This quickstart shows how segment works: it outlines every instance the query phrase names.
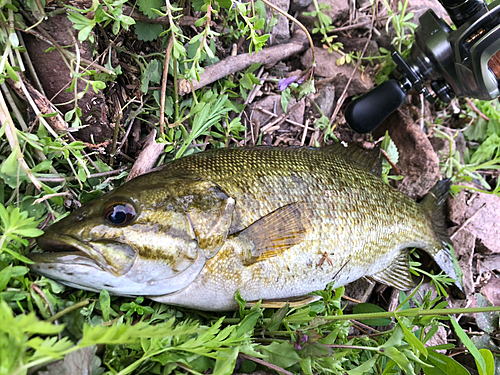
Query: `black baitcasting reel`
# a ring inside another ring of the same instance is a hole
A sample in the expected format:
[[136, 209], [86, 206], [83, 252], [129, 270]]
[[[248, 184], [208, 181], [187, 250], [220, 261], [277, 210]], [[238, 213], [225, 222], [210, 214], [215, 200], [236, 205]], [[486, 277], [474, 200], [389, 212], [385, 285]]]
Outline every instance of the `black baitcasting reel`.
[[438, 98], [447, 104], [455, 97], [467, 97], [485, 100], [492, 100], [500, 96], [500, 0], [487, 5], [483, 0], [439, 0], [458, 29], [454, 30], [442, 19], [430, 9], [419, 18], [419, 25], [415, 32], [415, 41], [408, 59], [403, 59], [399, 53], [393, 51], [392, 56], [398, 67], [392, 74], [392, 78], [349, 104], [346, 109], [345, 118], [352, 129], [359, 133], [367, 133], [373, 130], [394, 111], [403, 104], [409, 91], [414, 90], [423, 94], [428, 101], [432, 103]]

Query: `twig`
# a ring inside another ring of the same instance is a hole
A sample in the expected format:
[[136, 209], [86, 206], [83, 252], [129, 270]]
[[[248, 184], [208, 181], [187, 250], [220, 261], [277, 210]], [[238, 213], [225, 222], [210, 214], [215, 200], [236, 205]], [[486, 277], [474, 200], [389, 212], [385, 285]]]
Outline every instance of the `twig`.
[[380, 151], [384, 156], [394, 170], [398, 175], [401, 175], [401, 171], [392, 160], [384, 149], [380, 148]]
[[470, 98], [466, 98], [467, 101], [469, 105], [474, 111], [475, 112], [482, 118], [487, 121], [490, 121], [490, 118], [488, 117], [477, 108]]
[[[259, 106], [255, 108], [255, 109], [260, 111], [273, 117], [278, 117], [280, 116], [276, 114], [263, 108]], [[305, 125], [302, 124], [286, 118], [285, 121], [293, 125], [305, 128]], [[312, 128], [308, 128], [309, 131], [313, 131], [316, 129]]]
[[5, 128], [5, 134], [10, 146], [13, 153], [16, 153], [16, 158], [20, 166], [26, 174], [35, 187], [39, 190], [41, 190], [42, 186], [40, 182], [33, 174], [27, 164], [25, 160], [21, 151], [17, 136], [16, 129], [13, 121], [8, 110], [7, 105], [1, 92], [0, 93], [0, 126]]
[[128, 118], [130, 119], [130, 122], [128, 126], [124, 136], [118, 147], [114, 153], [113, 152], [112, 156], [115, 156], [119, 154], [125, 155], [121, 153], [121, 149], [125, 143], [129, 135], [134, 123], [136, 118], [140, 113], [141, 112], [143, 107], [143, 103], [141, 103], [139, 107], [134, 111], [132, 112]]
[[167, 82], [169, 62], [173, 44], [174, 39], [172, 35], [169, 40], [168, 45], [166, 51], [164, 67], [162, 81], [161, 95], [160, 104], [160, 116], [159, 121], [161, 137], [164, 138], [164, 134], [165, 112], [164, 114], [165, 108], [166, 90], [167, 86]]
[[[25, 30], [20, 28], [16, 28], [16, 30], [34, 35], [37, 38], [43, 41], [51, 46], [56, 48], [62, 54], [71, 59], [75, 59], [76, 57], [74, 53], [64, 48], [42, 29], [40, 29], [43, 33], [38, 32], [33, 30]], [[81, 57], [81, 62], [87, 65], [85, 71], [89, 70], [91, 67], [111, 75], [116, 76], [115, 72], [102, 66], [98, 64], [94, 61]]]
[[[47, 305], [52, 316], [52, 318], [55, 314], [53, 307], [50, 302], [45, 295], [42, 290], [40, 290], [36, 284], [32, 284], [31, 287], [45, 302]], [[57, 320], [54, 320], [54, 324], [57, 325], [59, 325], [58, 324]]]
[[341, 107], [347, 96], [347, 91], [350, 84], [353, 78], [361, 63], [363, 57], [367, 49], [372, 37], [374, 26], [375, 21], [375, 17], [373, 14], [372, 17], [369, 35], [363, 49], [359, 59], [340, 97], [337, 103], [337, 105], [330, 119], [330, 129]]
[[10, 79], [7, 81], [16, 93], [22, 98], [27, 101], [27, 96], [30, 95], [39, 111], [38, 116], [56, 113], [55, 116], [46, 118], [47, 123], [58, 133], [64, 131], [69, 127], [60, 113], [48, 99], [19, 74], [18, 75], [19, 81], [17, 82]]
[[252, 361], [265, 366], [278, 372], [282, 373], [286, 375], [294, 375], [294, 374], [280, 367], [265, 361], [261, 359], [250, 356], [240, 352], [239, 355], [241, 357]]
[[16, 33], [22, 46], [24, 47], [26, 51], [22, 53], [25, 59], [32, 78], [33, 78], [37, 88], [42, 94], [42, 95], [46, 96], [41, 83], [34, 67], [30, 56], [27, 49], [21, 32], [17, 30], [16, 29]]
[[302, 136], [300, 146], [302, 147], [304, 144], [306, 137], [307, 133], [309, 126], [308, 128], [309, 122], [309, 118], [307, 118], [305, 122], [305, 127], [303, 131], [303, 135]]
[[231, 74], [247, 68], [256, 63], [260, 63], [266, 65], [271, 65], [276, 63], [291, 56], [305, 51], [308, 45], [300, 35], [296, 33], [294, 38], [287, 43], [263, 49], [257, 53], [250, 54], [243, 54], [228, 57], [218, 63], [208, 66], [200, 76], [200, 81], [196, 81], [192, 82], [192, 87], [190, 87], [190, 81], [184, 79], [179, 81], [179, 91], [180, 95], [184, 95], [214, 82]]
[[37, 204], [54, 197], [63, 196], [70, 196], [72, 195], [68, 192], [60, 192], [62, 193], [58, 193], [48, 194], [40, 198], [36, 199], [33, 203], [33, 204]]
[[55, 321], [61, 317], [74, 310], [78, 309], [87, 305], [90, 303], [90, 299], [86, 299], [72, 305], [68, 307], [49, 318], [44, 321], [51, 323], [49, 322], [51, 322]]
[[279, 127], [290, 115], [298, 106], [301, 102], [302, 101], [299, 101], [290, 108], [288, 109], [287, 113], [284, 113], [278, 116], [272, 121], [261, 128], [262, 133], [270, 133], [276, 129], [273, 128], [278, 127], [279, 129]]
[[362, 303], [362, 302], [358, 300], [345, 295], [342, 295], [341, 299], [342, 298], [355, 303]]
[[[123, 13], [131, 17], [135, 20], [147, 23], [154, 24], [160, 24], [168, 26], [170, 25], [169, 17], [165, 16], [162, 16], [154, 18], [150, 18], [146, 15], [145, 15], [133, 8], [127, 5], [123, 5]], [[179, 26], [194, 26], [198, 18], [184, 15], [178, 21]]]
[[352, 320], [352, 322], [359, 326], [364, 327], [362, 328], [368, 329], [374, 332], [379, 333], [381, 332], [376, 329], [367, 325], [356, 320]]
[[262, 0], [263, 2], [271, 8], [278, 12], [293, 22], [299, 27], [300, 27], [307, 37], [311, 48], [312, 56], [312, 66], [315, 66], [315, 55], [314, 44], [310, 35], [306, 27], [300, 22], [295, 18], [286, 12], [271, 3], [267, 0]]
[[[72, 177], [38, 177], [38, 180], [42, 182], [50, 182], [59, 183], [69, 181], [77, 180], [79, 178], [75, 176], [70, 176]], [[93, 174], [88, 175], [87, 177], [90, 178], [95, 178], [104, 177], [116, 174], [118, 174], [130, 168], [129, 166], [128, 166], [118, 169], [110, 171]]]
[[156, 143], [155, 139], [156, 137], [156, 129], [153, 129], [146, 138], [146, 141], [142, 150], [132, 168], [126, 180], [128, 181], [142, 174], [149, 172], [156, 162], [158, 158], [164, 150], [166, 145], [165, 143]]
[[117, 117], [115, 120], [115, 126], [113, 136], [111, 152], [109, 164], [112, 167], [114, 163], [114, 159], [116, 152], [116, 150], [118, 135], [120, 128], [120, 124], [123, 113], [123, 108], [120, 108], [120, 110], [117, 115]]

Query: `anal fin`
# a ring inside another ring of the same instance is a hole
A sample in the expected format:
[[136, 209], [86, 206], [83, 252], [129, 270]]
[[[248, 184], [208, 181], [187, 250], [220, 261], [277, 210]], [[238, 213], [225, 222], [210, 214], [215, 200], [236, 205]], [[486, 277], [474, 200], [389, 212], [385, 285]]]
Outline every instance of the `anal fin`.
[[403, 249], [389, 266], [388, 268], [374, 275], [369, 276], [368, 278], [386, 285], [391, 286], [399, 290], [406, 290], [410, 289], [415, 286], [409, 269], [408, 249]]
[[[263, 300], [261, 303], [261, 307], [266, 308], [281, 308], [287, 304], [291, 308], [298, 307], [302, 307], [322, 299], [323, 298], [317, 295], [307, 295], [303, 296], [293, 297], [283, 299], [269, 300]], [[247, 307], [251, 307], [259, 301], [249, 301], [246, 305]]]

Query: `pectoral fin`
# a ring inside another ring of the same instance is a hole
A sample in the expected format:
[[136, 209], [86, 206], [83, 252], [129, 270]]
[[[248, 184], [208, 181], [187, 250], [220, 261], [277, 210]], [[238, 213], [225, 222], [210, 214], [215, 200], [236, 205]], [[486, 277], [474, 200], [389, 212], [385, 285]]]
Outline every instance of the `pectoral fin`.
[[248, 250], [246, 258], [243, 262], [244, 266], [248, 266], [264, 259], [267, 259], [279, 255], [289, 248], [301, 243], [311, 228], [309, 219], [306, 214], [306, 205], [303, 203], [296, 203], [282, 207], [258, 220], [241, 232], [238, 236], [247, 246]]
[[[300, 307], [305, 306], [314, 302], [318, 301], [322, 299], [322, 297], [315, 295], [307, 295], [303, 296], [293, 297], [285, 299], [267, 300], [263, 300], [260, 307], [267, 308], [281, 308], [287, 304], [288, 304], [290, 308]], [[247, 307], [251, 307], [259, 301], [249, 301], [246, 305]]]
[[405, 250], [401, 251], [394, 261], [390, 265], [388, 268], [374, 275], [368, 277], [366, 278], [371, 279], [400, 290], [406, 290], [411, 289], [414, 285], [409, 268], [408, 252], [405, 248]]

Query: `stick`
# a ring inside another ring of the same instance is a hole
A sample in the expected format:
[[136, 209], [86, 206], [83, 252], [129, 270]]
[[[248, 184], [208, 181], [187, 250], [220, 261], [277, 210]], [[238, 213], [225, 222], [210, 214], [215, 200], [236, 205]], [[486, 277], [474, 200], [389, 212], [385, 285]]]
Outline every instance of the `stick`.
[[165, 108], [165, 102], [168, 72], [169, 62], [174, 38], [171, 34], [166, 51], [165, 61], [163, 74], [162, 81], [161, 95], [160, 104], [160, 117], [159, 121], [161, 137], [164, 138], [164, 126], [165, 118], [164, 114]]
[[166, 145], [165, 143], [156, 143], [155, 139], [156, 137], [156, 129], [153, 129], [146, 138], [146, 141], [144, 147], [133, 166], [131, 171], [127, 177], [126, 182], [142, 174], [149, 172], [156, 162], [158, 158], [164, 150]]
[[[55, 131], [59, 133], [64, 131], [68, 128], [67, 124], [58, 109], [43, 95], [36, 89], [26, 80], [24, 80], [22, 76], [18, 75], [19, 79], [23, 79], [23, 82], [29, 94], [32, 98], [40, 112], [43, 115], [55, 113], [57, 114], [53, 117], [47, 117], [45, 118], [48, 123]], [[24, 100], [27, 101], [27, 98], [19, 82], [8, 79], [7, 81], [12, 88], [16, 93], [16, 94]]]
[[[302, 32], [296, 32], [293, 38], [287, 43], [264, 49], [251, 55], [246, 53], [235, 56], [231, 56], [215, 64], [208, 66], [200, 76], [200, 81], [192, 81], [193, 89], [196, 90], [238, 71], [246, 69], [255, 63], [260, 63], [266, 65], [272, 65], [291, 56], [302, 52], [306, 50], [308, 45], [307, 40], [303, 38]], [[190, 81], [186, 80], [179, 80], [179, 94], [184, 95], [191, 92]]]

